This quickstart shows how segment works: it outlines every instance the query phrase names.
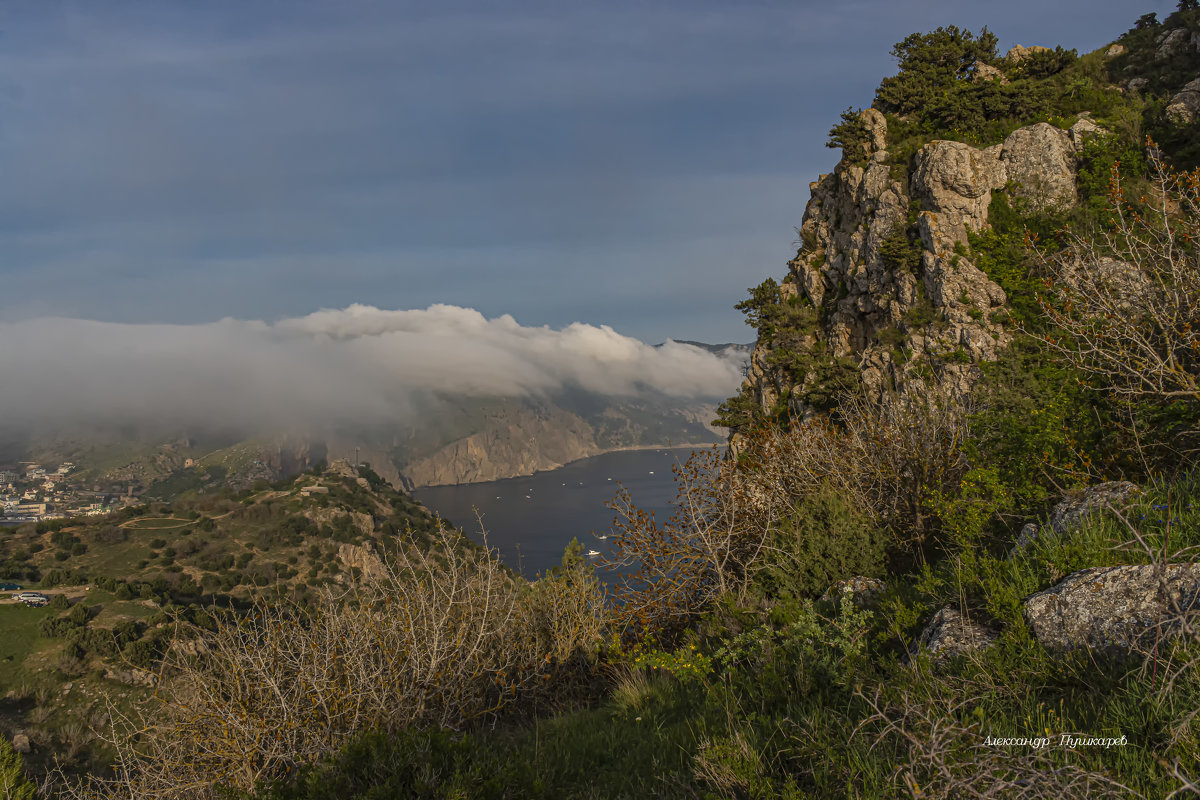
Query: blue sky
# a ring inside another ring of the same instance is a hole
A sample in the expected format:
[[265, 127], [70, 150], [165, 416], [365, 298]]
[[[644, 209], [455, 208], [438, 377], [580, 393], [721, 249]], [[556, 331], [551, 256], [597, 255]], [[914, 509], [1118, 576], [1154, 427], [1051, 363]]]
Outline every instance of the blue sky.
[[195, 324], [228, 317], [269, 322], [362, 303], [384, 309], [422, 309], [439, 302], [476, 309], [489, 319], [509, 313], [524, 326], [606, 325], [648, 342], [676, 338], [747, 342], [753, 335], [732, 306], [766, 276], [783, 276], [812, 180], [837, 160], [824, 135], [846, 106], [868, 106], [880, 77], [895, 71], [889, 47], [907, 33], [950, 24], [996, 32], [1003, 50], [1016, 43], [1095, 49], [1120, 34], [1143, 12], [1169, 13], [1175, 2], [869, 0], [768, 2], [385, 2], [378, 0], [103, 1], [5, 0], [0, 12], [0, 323], [56, 315], [113, 322]]

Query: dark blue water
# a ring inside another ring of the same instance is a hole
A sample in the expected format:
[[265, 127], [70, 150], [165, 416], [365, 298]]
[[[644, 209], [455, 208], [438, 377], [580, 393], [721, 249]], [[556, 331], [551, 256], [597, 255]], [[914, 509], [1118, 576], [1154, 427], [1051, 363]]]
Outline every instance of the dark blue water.
[[572, 538], [578, 538], [585, 549], [608, 554], [610, 542], [596, 537], [610, 533], [614, 513], [604, 504], [615, 496], [621, 484], [630, 490], [634, 503], [663, 522], [673, 514], [676, 491], [671, 467], [691, 455], [690, 448], [616, 452], [578, 461], [557, 469], [528, 477], [457, 486], [423, 488], [412, 492], [416, 499], [471, 535], [477, 541], [483, 541], [474, 510], [480, 512], [489, 547], [499, 549], [502, 560], [530, 579], [561, 561], [563, 551]]

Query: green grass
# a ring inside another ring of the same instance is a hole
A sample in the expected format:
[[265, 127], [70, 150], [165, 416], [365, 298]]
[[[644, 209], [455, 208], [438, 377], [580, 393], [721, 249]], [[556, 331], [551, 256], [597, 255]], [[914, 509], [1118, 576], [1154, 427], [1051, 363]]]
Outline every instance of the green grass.
[[701, 708], [706, 699], [703, 692], [678, 686], [666, 679], [643, 707], [636, 711], [619, 709], [613, 704], [538, 720], [526, 725], [511, 725], [461, 736], [446, 732], [412, 733], [392, 737], [365, 735], [330, 761], [306, 773], [295, 786], [280, 786], [263, 794], [273, 800], [332, 797], [348, 800], [393, 797], [448, 798], [615, 798], [678, 798], [681, 788], [691, 783], [691, 760], [710, 728], [719, 728], [718, 707]]
[[38, 626], [41, 620], [60, 613], [47, 607], [33, 608], [20, 604], [2, 604], [0, 610], [0, 692], [19, 688], [29, 677], [25, 668], [25, 661], [36, 652], [47, 649], [49, 643], [40, 637]]

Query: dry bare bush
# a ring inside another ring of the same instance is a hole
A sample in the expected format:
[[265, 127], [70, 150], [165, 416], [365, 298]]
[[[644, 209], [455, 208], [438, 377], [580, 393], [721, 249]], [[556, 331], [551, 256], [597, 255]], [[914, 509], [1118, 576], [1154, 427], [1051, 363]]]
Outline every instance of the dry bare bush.
[[856, 735], [874, 736], [872, 746], [897, 755], [892, 778], [896, 796], [936, 800], [1040, 800], [1051, 797], [1061, 800], [1093, 800], [1097, 798], [1136, 798], [1144, 796], [1106, 775], [1071, 764], [1057, 763], [1051, 755], [1056, 747], [990, 746], [985, 743], [988, 733], [980, 722], [964, 723], [958, 719], [964, 706], [974, 701], [920, 700], [904, 692], [893, 702], [884, 702], [879, 694], [863, 698], [874, 713], [859, 725]]
[[819, 416], [786, 428], [763, 431], [749, 446], [752, 486], [765, 503], [776, 508], [788, 508], [823, 485], [834, 487], [854, 507], [865, 510], [881, 525], [888, 526], [898, 537], [898, 544], [920, 544], [930, 533], [935, 522], [928, 513], [928, 502], [935, 493], [954, 494], [967, 467], [961, 448], [968, 432], [966, 404], [950, 400], [937, 386], [911, 386], [900, 392], [888, 392], [876, 397], [859, 394], [845, 397], [839, 407], [841, 426]]
[[695, 451], [684, 464], [673, 467], [677, 490], [676, 511], [664, 524], [635, 505], [629, 492], [622, 487], [610, 505], [615, 512], [612, 554], [603, 563], [609, 570], [636, 565], [635, 571], [623, 579], [616, 590], [616, 606], [631, 629], [663, 630], [676, 626], [720, 596], [741, 590], [761, 549], [775, 509], [763, 503], [751, 493], [744, 470], [715, 447], [706, 451]]
[[433, 548], [403, 550], [382, 572], [339, 594], [327, 592], [315, 606], [259, 602], [248, 619], [223, 618], [197, 647], [170, 649], [162, 667], [156, 705], [124, 721], [115, 734], [117, 778], [64, 787], [63, 796], [75, 798], [216, 798], [215, 784], [245, 791], [336, 751], [357, 733], [421, 726], [458, 728], [489, 717], [535, 685], [540, 692], [556, 662], [595, 651], [603, 633], [602, 598], [594, 581], [559, 579], [537, 589], [508, 571], [485, 550], [462, 545], [457, 533], [441, 528]]
[[1100, 380], [1105, 388], [1126, 399], [1200, 400], [1200, 171], [1178, 174], [1165, 165], [1156, 147], [1150, 141], [1148, 152], [1154, 194], [1140, 200], [1149, 210], [1143, 215], [1125, 200], [1119, 172], [1114, 168], [1110, 189], [1110, 207], [1115, 221], [1112, 227], [1089, 234], [1069, 233], [1067, 249], [1042, 259], [1053, 277], [1049, 288], [1059, 302], [1057, 307], [1043, 300], [1042, 308], [1049, 320], [1066, 334], [1064, 339], [1052, 334], [1040, 338], [1070, 364]]

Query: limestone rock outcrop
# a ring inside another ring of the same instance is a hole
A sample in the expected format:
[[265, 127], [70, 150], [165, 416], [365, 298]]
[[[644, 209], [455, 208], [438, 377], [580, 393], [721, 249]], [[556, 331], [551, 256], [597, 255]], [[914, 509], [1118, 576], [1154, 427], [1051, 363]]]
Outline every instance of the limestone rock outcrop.
[[976, 82], [998, 80], [1003, 84], [1007, 84], [1008, 81], [1002, 70], [981, 61], [976, 61], [973, 65], [972, 80]]
[[116, 681], [130, 686], [154, 687], [158, 682], [158, 675], [152, 672], [135, 667], [124, 668], [113, 666], [106, 666], [102, 674], [103, 678]]
[[[1007, 191], [1012, 202], [1034, 210], [1064, 209], [1075, 205], [1078, 156], [1085, 140], [1104, 132], [1084, 114], [1068, 132], [1043, 122], [1017, 129], [1002, 143], [981, 149], [959, 141], [937, 140], [922, 146], [910, 164], [896, 164], [887, 149], [887, 118], [877, 110], [868, 108], [861, 116], [868, 134], [832, 170], [810, 185], [811, 194], [799, 229], [801, 246], [780, 288], [781, 301], [813, 310], [817, 323], [783, 344], [760, 340], [754, 348], [744, 389], [766, 415], [785, 407], [801, 419], [812, 412], [804, 399], [817, 380], [816, 374], [799, 375], [780, 365], [778, 347], [793, 353], [815, 353], [819, 360], [853, 359], [868, 391], [891, 385], [899, 389], [916, 380], [914, 366], [930, 359], [937, 361], [941, 389], [953, 398], [965, 395], [978, 377], [980, 362], [995, 359], [1012, 337], [998, 312], [1008, 300], [1003, 290], [972, 262], [966, 248], [969, 235], [987, 230], [989, 209], [996, 191]], [[1010, 56], [1019, 60], [1038, 50], [1024, 47]], [[920, 252], [897, 259], [897, 249], [909, 254], [917, 237]]]
[[1191, 52], [1200, 52], [1200, 33], [1192, 31], [1186, 28], [1176, 28], [1171, 30], [1163, 32], [1157, 39], [1157, 48], [1155, 54], [1156, 60], [1165, 60], [1174, 56]]
[[1150, 84], [1149, 79], [1142, 77], [1134, 77], [1124, 82], [1123, 86], [1127, 90], [1133, 92], [1140, 92], [1147, 88]]
[[1068, 131], [1077, 154], [1082, 151], [1085, 143], [1089, 139], [1098, 136], [1106, 135], [1109, 132], [1095, 123], [1090, 117], [1085, 115], [1080, 118]]
[[1024, 616], [1037, 640], [1048, 649], [1061, 651], [1083, 648], [1112, 655], [1120, 655], [1148, 645], [1155, 637], [1177, 635], [1200, 607], [1200, 564], [1171, 564], [1167, 565], [1139, 565], [1084, 569], [1069, 576], [1056, 586], [1028, 597], [1025, 601]]
[[[370, 547], [347, 543], [340, 543], [337, 555], [345, 573], [357, 568], [364, 578], [381, 578], [387, 575], [387, 570], [383, 562]], [[344, 573], [338, 577], [343, 578]]]
[[1004, 187], [1007, 177], [1005, 166], [993, 150], [980, 150], [960, 142], [939, 140], [926, 145], [917, 153], [911, 184], [913, 196], [922, 201], [924, 210], [942, 217], [938, 222], [946, 232], [948, 237], [965, 244], [967, 230], [977, 233], [986, 225], [987, 213], [992, 191]]
[[1005, 60], [1013, 64], [1017, 64], [1040, 52], [1050, 52], [1051, 48], [1035, 45], [1027, 47], [1016, 45], [1005, 54]]
[[1196, 78], [1188, 83], [1172, 97], [1166, 109], [1167, 116], [1173, 121], [1180, 124], [1194, 123], [1200, 116], [1200, 78]]
[[1033, 210], [1065, 209], [1074, 206], [1076, 201], [1076, 190], [1075, 186], [1077, 158], [1076, 149], [1069, 133], [1047, 123], [1039, 123], [1015, 130], [1004, 142], [1001, 157], [1007, 171], [1007, 179], [1016, 185], [1015, 196], [1025, 200]]

